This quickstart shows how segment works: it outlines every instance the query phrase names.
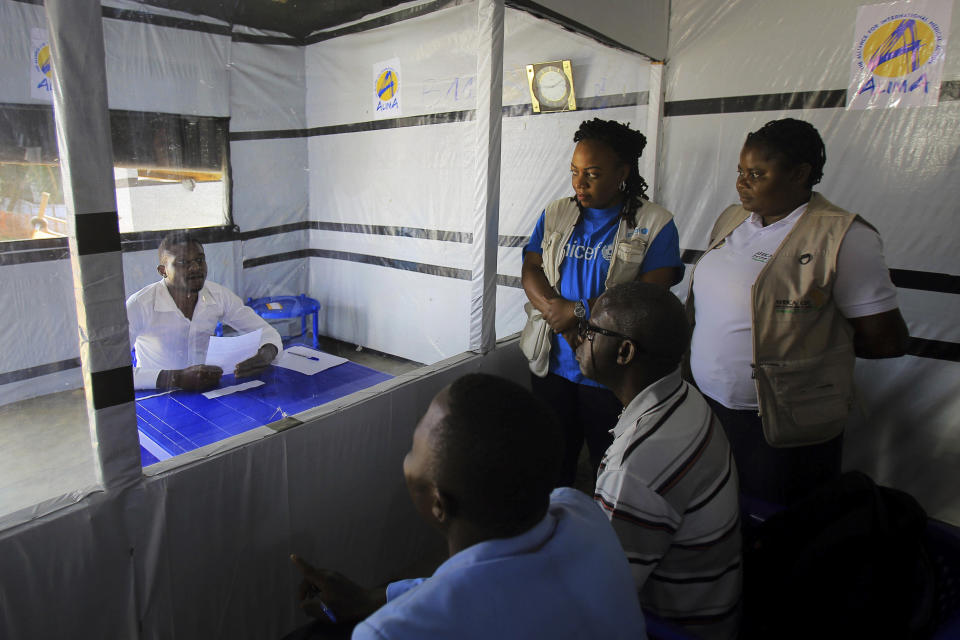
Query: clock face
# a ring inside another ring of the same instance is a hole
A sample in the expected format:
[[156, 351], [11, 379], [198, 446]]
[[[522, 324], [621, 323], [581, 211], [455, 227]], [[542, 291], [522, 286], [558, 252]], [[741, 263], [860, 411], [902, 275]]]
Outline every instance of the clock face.
[[543, 72], [540, 76], [539, 81], [540, 92], [547, 101], [554, 102], [564, 100], [566, 93], [566, 78], [558, 69], [551, 67], [543, 70]]
[[551, 65], [538, 68], [534, 81], [535, 87], [539, 100], [547, 105], [553, 107], [562, 106], [566, 103], [569, 87], [566, 77], [561, 69], [556, 66]]

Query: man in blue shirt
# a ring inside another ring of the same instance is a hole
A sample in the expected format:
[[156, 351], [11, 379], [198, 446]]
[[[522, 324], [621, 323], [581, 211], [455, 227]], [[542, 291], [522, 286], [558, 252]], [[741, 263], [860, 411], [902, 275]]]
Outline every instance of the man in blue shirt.
[[403, 464], [408, 489], [418, 513], [446, 537], [450, 556], [430, 578], [394, 582], [385, 589], [365, 589], [334, 572], [316, 569], [297, 557], [292, 558], [302, 571], [301, 606], [314, 616], [343, 622], [365, 618], [354, 630], [353, 639], [496, 638], [645, 638], [644, 623], [626, 558], [607, 519], [585, 494], [566, 488], [552, 490], [559, 469], [562, 444], [558, 426], [550, 411], [521, 386], [483, 373], [461, 377], [437, 395], [415, 430], [412, 447]]

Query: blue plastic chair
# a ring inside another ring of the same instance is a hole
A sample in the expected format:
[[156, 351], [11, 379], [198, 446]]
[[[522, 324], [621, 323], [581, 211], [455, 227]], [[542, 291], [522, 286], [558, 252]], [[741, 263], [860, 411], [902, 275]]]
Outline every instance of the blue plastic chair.
[[296, 296], [279, 296], [263, 297], [255, 299], [248, 298], [246, 304], [252, 308], [263, 319], [286, 319], [299, 317], [301, 321], [301, 336], [306, 335], [306, 322], [307, 316], [312, 315], [312, 326], [313, 336], [312, 345], [315, 349], [319, 347], [318, 336], [318, 318], [321, 305], [317, 300], [308, 297], [303, 294]]

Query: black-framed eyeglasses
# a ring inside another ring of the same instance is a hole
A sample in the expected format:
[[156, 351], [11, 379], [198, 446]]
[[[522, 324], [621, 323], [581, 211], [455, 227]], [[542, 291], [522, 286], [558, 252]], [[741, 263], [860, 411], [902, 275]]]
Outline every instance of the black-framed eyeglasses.
[[620, 333], [590, 324], [589, 321], [582, 321], [578, 327], [578, 336], [582, 339], [592, 342], [596, 333], [603, 335], [629, 341], [636, 344], [636, 339]]

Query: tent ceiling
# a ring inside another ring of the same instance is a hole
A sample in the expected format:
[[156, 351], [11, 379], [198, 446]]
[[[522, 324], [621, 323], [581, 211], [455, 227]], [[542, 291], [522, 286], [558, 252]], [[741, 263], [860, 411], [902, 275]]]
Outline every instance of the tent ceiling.
[[384, 10], [400, 4], [406, 0], [140, 0], [145, 4], [219, 19], [232, 24], [285, 33], [298, 38], [303, 38], [315, 31], [332, 27], [361, 18], [366, 15]]

